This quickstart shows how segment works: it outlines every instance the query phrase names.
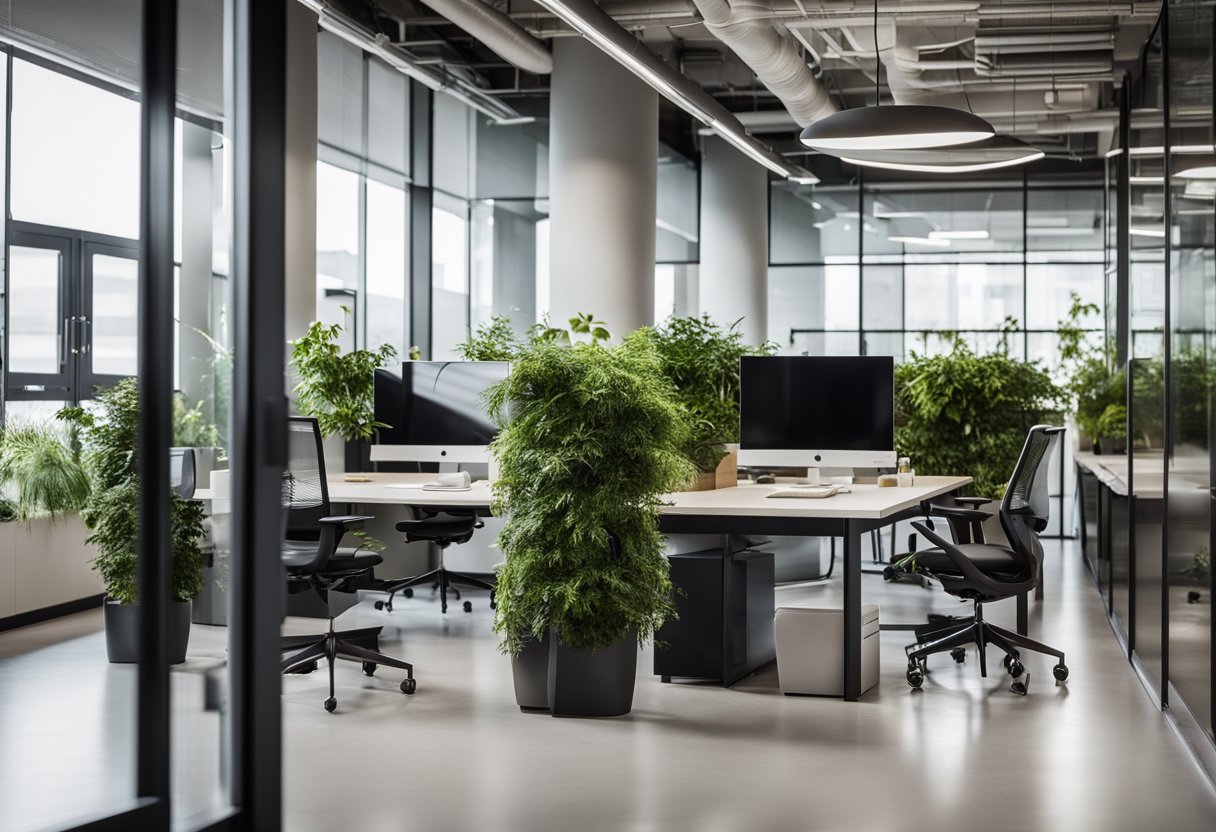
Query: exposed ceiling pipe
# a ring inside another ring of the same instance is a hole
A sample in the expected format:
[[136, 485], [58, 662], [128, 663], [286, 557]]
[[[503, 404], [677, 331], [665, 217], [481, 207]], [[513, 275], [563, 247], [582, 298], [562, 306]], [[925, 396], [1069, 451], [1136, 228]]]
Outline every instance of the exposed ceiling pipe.
[[383, 33], [373, 33], [344, 15], [337, 12], [324, 0], [298, 0], [304, 5], [317, 12], [319, 25], [327, 31], [370, 54], [376, 55], [394, 68], [431, 89], [453, 97], [497, 122], [518, 120], [521, 116], [516, 110], [465, 79], [439, 67], [420, 64], [413, 55], [392, 45]]
[[796, 122], [803, 127], [837, 111], [837, 107], [820, 81], [815, 78], [805, 59], [791, 43], [781, 36], [768, 20], [774, 10], [770, 0], [694, 0], [708, 30], [731, 49], [751, 68], [762, 83], [779, 98]]
[[[551, 74], [553, 66], [552, 55], [547, 45], [533, 36], [508, 16], [478, 0], [423, 0], [427, 6], [475, 38], [496, 54], [514, 66], [535, 74]], [[400, 17], [410, 17], [413, 7], [402, 0], [379, 0], [380, 5], [391, 14]]]

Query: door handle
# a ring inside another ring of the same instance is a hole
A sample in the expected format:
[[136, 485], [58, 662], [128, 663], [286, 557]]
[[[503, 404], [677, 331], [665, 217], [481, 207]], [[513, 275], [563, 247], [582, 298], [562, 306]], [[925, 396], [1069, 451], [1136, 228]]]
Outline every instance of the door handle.
[[60, 363], [61, 367], [66, 365], [69, 346], [68, 343], [71, 337], [70, 332], [71, 332], [70, 325], [73, 318], [65, 317], [63, 320], [63, 325], [59, 335], [59, 341]]
[[91, 320], [81, 315], [80, 320], [82, 327], [79, 350], [80, 354], [88, 354], [91, 349]]

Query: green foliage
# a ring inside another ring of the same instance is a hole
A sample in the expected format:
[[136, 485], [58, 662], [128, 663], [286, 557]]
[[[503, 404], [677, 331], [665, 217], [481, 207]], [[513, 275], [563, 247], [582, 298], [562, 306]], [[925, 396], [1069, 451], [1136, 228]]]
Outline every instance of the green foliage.
[[0, 482], [15, 489], [17, 498], [11, 503], [15, 519], [25, 520], [46, 516], [54, 518], [81, 510], [90, 494], [89, 478], [78, 454], [63, 431], [52, 426], [32, 424], [8, 427], [0, 441]]
[[292, 342], [292, 362], [298, 370], [300, 380], [295, 389], [298, 407], [303, 414], [316, 418], [324, 436], [339, 435], [348, 440], [371, 440], [376, 428], [389, 426], [374, 419], [374, 371], [397, 356], [396, 349], [390, 345], [382, 345], [376, 350], [356, 350], [342, 355], [338, 341], [343, 329], [342, 325], [313, 322], [304, 336]]
[[1113, 404], [1107, 406], [1097, 423], [1092, 436], [1097, 439], [1109, 439], [1125, 438], [1127, 431], [1127, 407], [1121, 404]]
[[1002, 351], [978, 357], [961, 338], [955, 337], [952, 353], [932, 356], [913, 353], [909, 360], [896, 367], [896, 445], [901, 455], [909, 455], [918, 474], [968, 474], [974, 478], [973, 490], [979, 496], [999, 498], [1013, 470], [1030, 427], [1056, 417], [1063, 393], [1039, 362], [1021, 362]]
[[501, 316], [493, 316], [488, 323], [483, 323], [463, 342], [457, 345], [456, 350], [464, 361], [509, 361], [518, 352], [522, 345], [516, 336], [509, 318]]
[[[1126, 379], [1123, 370], [1114, 367], [1114, 355], [1108, 348], [1092, 346], [1081, 323], [1082, 318], [1100, 312], [1098, 305], [1082, 303], [1079, 294], [1072, 292], [1069, 313], [1056, 325], [1059, 335], [1060, 371], [1065, 398], [1064, 405], [1072, 410], [1077, 427], [1091, 438], [1113, 438], [1126, 434], [1126, 425], [1116, 434], [1103, 434], [1101, 426], [1109, 408], [1126, 406]], [[1104, 421], [1108, 429], [1114, 424], [1112, 415]]]
[[701, 472], [713, 472], [725, 452], [723, 444], [739, 441], [739, 367], [742, 356], [774, 354], [777, 345], [770, 342], [754, 347], [744, 344], [739, 319], [725, 328], [705, 315], [701, 317], [673, 317], [654, 329], [644, 328], [638, 332], [652, 342], [659, 355], [664, 372], [675, 388], [678, 402], [687, 413], [690, 429], [690, 440], [685, 452]]
[[1182, 574], [1192, 582], [1205, 586], [1210, 580], [1210, 553], [1206, 546], [1200, 545], [1196, 551], [1191, 562]]
[[20, 510], [16, 503], [11, 499], [4, 497], [0, 497], [0, 523], [14, 522], [20, 519]]
[[501, 468], [495, 491], [495, 511], [508, 518], [497, 543], [506, 558], [498, 573], [496, 629], [504, 652], [517, 654], [529, 639], [538, 639], [552, 626], [562, 644], [581, 650], [607, 647], [635, 633], [644, 644], [674, 611], [673, 591], [658, 524], [661, 495], [690, 483], [695, 471], [683, 453], [688, 441], [684, 415], [662, 370], [660, 357], [647, 337], [634, 334], [614, 348], [585, 342], [566, 349], [544, 340], [515, 355], [511, 376], [490, 389], [489, 409], [500, 429], [492, 447]]
[[172, 425], [173, 437], [173, 445], [177, 447], [206, 448], [218, 447], [219, 439], [219, 430], [216, 425], [207, 421], [203, 413], [203, 402], [198, 402], [191, 408], [184, 393], [177, 391], [173, 397]]
[[[139, 486], [135, 456], [138, 445], [139, 393], [136, 380], [128, 378], [107, 389], [98, 391], [95, 400], [99, 407], [95, 414], [79, 408], [63, 408], [58, 416], [79, 430], [84, 449], [84, 461], [91, 483], [91, 490], [81, 514], [92, 535], [86, 540], [97, 547], [98, 554], [92, 563], [102, 578], [107, 594], [125, 604], [137, 603], [137, 549]], [[199, 541], [203, 533], [203, 507], [198, 501], [186, 501], [170, 490], [170, 523], [173, 599], [180, 601], [192, 601], [203, 589], [202, 571], [204, 563]]]
[[597, 344], [610, 341], [612, 337], [604, 322], [596, 320], [594, 314], [578, 312], [574, 317], [568, 319], [568, 329], [550, 326], [547, 316], [539, 323], [529, 329], [529, 340], [534, 343], [552, 343], [565, 346], [581, 343]]

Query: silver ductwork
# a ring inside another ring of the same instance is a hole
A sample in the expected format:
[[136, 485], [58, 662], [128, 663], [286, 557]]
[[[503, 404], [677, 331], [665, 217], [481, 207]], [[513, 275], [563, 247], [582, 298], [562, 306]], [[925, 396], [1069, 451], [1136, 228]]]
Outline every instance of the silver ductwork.
[[[481, 0], [424, 0], [425, 5], [479, 41], [492, 51], [514, 66], [535, 74], [551, 74], [553, 67], [552, 55], [547, 45], [532, 35], [507, 15], [487, 5]], [[411, 6], [399, 0], [379, 0], [381, 6], [394, 15], [403, 18], [411, 17]]]
[[837, 107], [822, 84], [817, 80], [800, 52], [776, 30], [770, 22], [773, 12], [772, 0], [694, 0], [708, 30], [726, 45], [753, 70], [759, 79], [782, 103], [799, 126], [806, 126], [837, 111]]

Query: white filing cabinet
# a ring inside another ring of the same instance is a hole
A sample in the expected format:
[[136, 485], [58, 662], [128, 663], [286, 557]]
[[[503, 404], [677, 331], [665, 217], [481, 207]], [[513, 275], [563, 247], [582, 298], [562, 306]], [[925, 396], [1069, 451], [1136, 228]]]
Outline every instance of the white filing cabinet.
[[[843, 610], [838, 608], [816, 608], [782, 607], [776, 610], [775, 619], [776, 653], [780, 688], [784, 694], [802, 694], [832, 696], [843, 696], [844, 661], [843, 636]], [[866, 692], [879, 682], [879, 605], [865, 603], [862, 608], [861, 693]]]

